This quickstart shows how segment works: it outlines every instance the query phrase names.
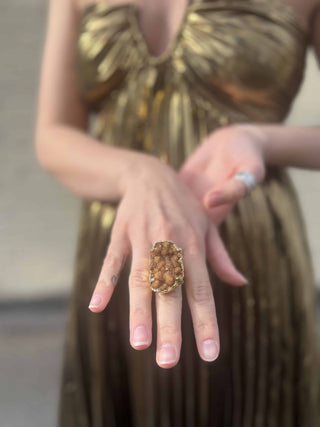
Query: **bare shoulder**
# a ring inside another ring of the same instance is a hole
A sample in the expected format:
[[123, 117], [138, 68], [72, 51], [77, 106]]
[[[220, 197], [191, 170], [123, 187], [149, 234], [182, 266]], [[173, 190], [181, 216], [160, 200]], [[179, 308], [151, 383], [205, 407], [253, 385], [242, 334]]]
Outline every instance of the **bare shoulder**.
[[297, 12], [295, 13], [300, 14], [303, 16], [307, 16], [311, 14], [313, 9], [315, 8], [317, 3], [319, 3], [319, 0], [281, 0], [285, 3], [287, 3]]
[[81, 14], [82, 10], [88, 6], [96, 1], [97, 0], [72, 0], [74, 5], [74, 8], [77, 14]]
[[[319, 19], [320, 11], [320, 0], [309, 0], [309, 1], [312, 5], [310, 12], [310, 21], [311, 25], [315, 23], [315, 18], [317, 18]], [[320, 26], [319, 20], [317, 21], [317, 25]]]
[[320, 66], [320, 0], [281, 0], [290, 5], [297, 18], [305, 29], [309, 35], [309, 44], [314, 48], [316, 56], [318, 60]]
[[291, 5], [298, 18], [307, 31], [308, 34], [309, 44], [314, 50], [317, 59], [320, 67], [320, 0], [282, 0]]
[[[80, 15], [85, 8], [93, 4], [104, 0], [72, 0], [74, 4], [74, 7], [78, 15]], [[106, 3], [109, 3], [107, 2], [109, 1], [105, 0]]]
[[314, 6], [310, 18], [310, 44], [313, 48], [320, 68], [320, 0], [318, 0], [314, 2]]
[[310, 24], [311, 18], [313, 14], [313, 10], [315, 9], [316, 5], [320, 0], [282, 0], [283, 2], [288, 4], [290, 6], [303, 27], [304, 28], [308, 31], [310, 30]]
[[87, 124], [87, 109], [85, 103], [83, 102], [77, 81], [77, 71], [75, 65], [75, 52], [77, 40], [78, 20], [77, 12], [75, 8], [75, 2], [79, 0], [50, 0], [49, 4], [46, 35], [43, 49], [38, 94], [38, 107], [37, 122], [36, 126], [37, 132], [54, 124], [61, 123], [70, 125], [81, 128], [86, 128]]

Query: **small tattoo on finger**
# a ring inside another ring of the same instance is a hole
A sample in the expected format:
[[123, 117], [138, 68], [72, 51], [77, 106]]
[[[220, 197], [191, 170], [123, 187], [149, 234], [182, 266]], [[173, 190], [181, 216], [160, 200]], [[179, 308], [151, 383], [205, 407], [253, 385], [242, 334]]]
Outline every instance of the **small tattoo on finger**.
[[117, 276], [116, 275], [112, 275], [111, 280], [111, 284], [112, 282], [113, 286], [115, 286], [117, 281]]

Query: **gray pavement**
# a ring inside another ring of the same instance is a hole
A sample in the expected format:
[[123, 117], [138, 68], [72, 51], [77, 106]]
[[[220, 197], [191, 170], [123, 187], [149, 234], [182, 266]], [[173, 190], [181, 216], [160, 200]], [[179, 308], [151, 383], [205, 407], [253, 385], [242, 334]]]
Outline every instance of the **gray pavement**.
[[66, 302], [62, 300], [52, 300], [34, 303], [0, 304], [0, 427], [52, 427], [56, 426], [59, 389], [62, 361], [62, 354], [66, 317]]
[[[67, 305], [65, 300], [51, 300], [41, 302], [17, 303], [6, 305], [0, 304], [0, 427], [55, 427], [57, 423], [57, 416], [62, 359]], [[318, 324], [320, 327], [320, 291], [318, 297]]]

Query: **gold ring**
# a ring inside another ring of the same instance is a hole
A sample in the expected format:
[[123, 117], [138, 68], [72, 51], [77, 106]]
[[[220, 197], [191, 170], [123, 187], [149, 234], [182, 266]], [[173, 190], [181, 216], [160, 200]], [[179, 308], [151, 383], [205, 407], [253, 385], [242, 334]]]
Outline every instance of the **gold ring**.
[[149, 266], [150, 270], [149, 277], [150, 288], [155, 292], [160, 293], [167, 293], [171, 291], [182, 284], [184, 280], [184, 275], [183, 254], [182, 249], [177, 246], [174, 242], [166, 240], [164, 241], [158, 241], [154, 243], [150, 251], [149, 262]]

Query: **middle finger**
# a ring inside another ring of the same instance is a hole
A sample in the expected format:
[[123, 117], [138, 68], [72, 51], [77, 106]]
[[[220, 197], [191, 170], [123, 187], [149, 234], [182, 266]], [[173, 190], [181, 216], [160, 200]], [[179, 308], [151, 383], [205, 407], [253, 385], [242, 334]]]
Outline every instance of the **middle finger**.
[[206, 361], [213, 361], [218, 357], [220, 344], [219, 343], [219, 335], [218, 326], [212, 288], [207, 268], [204, 245], [200, 238], [193, 234], [189, 234], [188, 241], [184, 251], [185, 274], [186, 280], [186, 293], [191, 313], [198, 351], [202, 359]]
[[[181, 332], [182, 297], [181, 286], [178, 287], [167, 293], [156, 293], [155, 297], [157, 320], [157, 348], [156, 361], [159, 366], [163, 368], [170, 368], [177, 364], [180, 356], [181, 344], [182, 341]], [[168, 221], [158, 228], [149, 230], [150, 239], [152, 242], [168, 240], [173, 242], [180, 246], [174, 236], [174, 227], [169, 225]], [[163, 248], [162, 255], [166, 263], [170, 261], [170, 254], [165, 252], [169, 249]]]

